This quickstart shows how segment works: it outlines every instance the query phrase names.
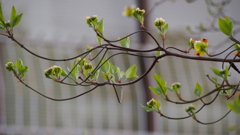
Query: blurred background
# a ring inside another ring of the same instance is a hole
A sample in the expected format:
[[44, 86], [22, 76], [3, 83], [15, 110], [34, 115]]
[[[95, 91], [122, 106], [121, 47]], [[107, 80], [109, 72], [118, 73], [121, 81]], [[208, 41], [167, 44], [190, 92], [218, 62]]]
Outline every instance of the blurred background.
[[[169, 85], [178, 80], [182, 85], [181, 91], [185, 99], [195, 99], [193, 90], [196, 82], [200, 83], [204, 88], [204, 93], [208, 92], [215, 86], [210, 83], [206, 77], [207, 74], [212, 75], [209, 67], [221, 68], [221, 63], [201, 62], [169, 57], [162, 60], [145, 79], [131, 86], [124, 87], [124, 95], [122, 104], [119, 105], [112, 87], [101, 87], [90, 93], [73, 100], [61, 102], [51, 101], [33, 92], [18, 82], [16, 78], [10, 73], [6, 71], [4, 66], [7, 59], [14, 61], [20, 57], [30, 69], [24, 80], [28, 84], [42, 93], [51, 97], [58, 98], [65, 98], [73, 96], [85, 91], [89, 88], [83, 87], [71, 87], [56, 83], [44, 77], [43, 70], [53, 65], [58, 65], [64, 68], [69, 67], [73, 61], [63, 62], [55, 62], [39, 59], [26, 52], [6, 37], [0, 36], [0, 71], [0, 135], [84, 135], [85, 132], [89, 135], [163, 135], [167, 134], [172, 135], [215, 134], [219, 135], [234, 134], [240, 134], [240, 118], [238, 114], [231, 113], [221, 121], [213, 125], [201, 125], [190, 118], [185, 120], [175, 121], [162, 118], [156, 113], [147, 113], [141, 108], [140, 104], [145, 105], [147, 101], [154, 97], [161, 101], [162, 110], [164, 114], [174, 117], [188, 116], [184, 109], [189, 105], [178, 105], [167, 103], [159, 97], [154, 96], [147, 87], [156, 85], [151, 75], [160, 72]], [[43, 0], [39, 1], [27, 0], [2, 0], [2, 7], [6, 20], [9, 19], [11, 8], [14, 5], [18, 13], [23, 13], [22, 21], [14, 30], [14, 35], [17, 40], [24, 44], [27, 48], [40, 55], [51, 58], [67, 58], [75, 56], [84, 51], [87, 45], [97, 46], [94, 30], [88, 27], [84, 20], [86, 16], [96, 15], [100, 18], [104, 18], [104, 35], [109, 39], [117, 39], [140, 29], [140, 25], [133, 19], [122, 16], [124, 7], [133, 5], [151, 11], [146, 18], [146, 27], [161, 43], [161, 38], [157, 35], [157, 31], [154, 27], [153, 23], [155, 19], [160, 17], [164, 18], [169, 25], [169, 29], [167, 35], [166, 46], [174, 46], [183, 49], [187, 49], [187, 42], [192, 37], [198, 39], [202, 37], [209, 39], [210, 49], [210, 53], [217, 52], [231, 44], [221, 32], [193, 33], [187, 31], [186, 27], [190, 26], [193, 31], [198, 31], [200, 26], [207, 27], [211, 27], [212, 18], [209, 14], [208, 8], [204, 0], [189, 0], [185, 1], [163, 0], [68, 0]], [[205, 107], [197, 117], [204, 122], [209, 122], [217, 120], [227, 113], [228, 109], [225, 103], [225, 98], [220, 96], [212, 105]], [[122, 55], [111, 60], [111, 62], [120, 66], [123, 70], [134, 64], [139, 66], [138, 76], [144, 72], [149, 66], [151, 62], [144, 59]], [[140, 49], [153, 48], [155, 45], [152, 39], [143, 34], [137, 34], [131, 37], [131, 46]], [[223, 11], [225, 15], [240, 21], [239, 8], [240, 0], [231, 0], [231, 3], [226, 6]], [[232, 82], [236, 82], [240, 79], [236, 72], [232, 71]], [[200, 108], [202, 102], [193, 104]], [[211, 96], [205, 100], [210, 101], [215, 96]], [[239, 34], [235, 34], [235, 38], [240, 39]], [[221, 1], [219, 0], [212, 0], [215, 2]], [[171, 96], [175, 98], [174, 92]], [[240, 27], [236, 25], [236, 29]]]

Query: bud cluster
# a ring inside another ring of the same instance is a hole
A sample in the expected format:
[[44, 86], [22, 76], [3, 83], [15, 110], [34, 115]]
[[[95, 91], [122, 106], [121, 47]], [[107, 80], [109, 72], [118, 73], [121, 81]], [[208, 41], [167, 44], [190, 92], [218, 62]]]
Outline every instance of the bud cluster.
[[98, 20], [98, 16], [96, 15], [92, 15], [94, 16], [87, 16], [86, 19], [86, 24], [90, 25], [88, 26], [91, 27], [95, 27], [96, 23], [97, 25]]
[[16, 68], [13, 62], [9, 61], [4, 65], [6, 66], [6, 70], [10, 72], [13, 72], [11, 71], [15, 72], [16, 70]]
[[140, 23], [143, 28], [144, 26], [144, 22], [143, 24], [144, 20], [144, 15], [145, 11], [143, 8], [142, 10], [138, 8], [136, 8], [132, 10], [132, 16], [136, 18]]
[[182, 85], [178, 82], [176, 82], [172, 84], [172, 87], [177, 94], [179, 95], [180, 94], [179, 89], [179, 87], [180, 89]]
[[59, 81], [60, 79], [61, 74], [63, 76], [67, 75], [66, 74], [66, 72], [60, 67], [55, 65], [53, 66], [52, 66], [49, 68], [45, 70], [44, 71], [46, 77], [50, 79], [52, 79], [56, 81]]
[[89, 70], [92, 69], [92, 64], [90, 63], [84, 63], [84, 68], [85, 70]]
[[191, 38], [188, 42], [188, 46], [191, 48], [188, 50], [193, 49], [197, 52], [193, 53], [195, 54], [193, 55], [202, 56], [206, 53], [207, 53], [207, 49], [206, 49], [208, 46], [208, 39], [202, 38], [201, 41], [196, 41], [196, 40]]
[[196, 107], [194, 105], [190, 105], [189, 107], [184, 110], [189, 114], [189, 115], [194, 116], [195, 114]]
[[156, 18], [155, 23], [154, 21], [154, 25], [158, 28], [158, 32], [164, 39], [165, 37], [165, 35], [168, 29], [168, 25], [163, 18]]
[[160, 104], [158, 100], [152, 99], [148, 102], [147, 103], [147, 107], [156, 111], [160, 111]]

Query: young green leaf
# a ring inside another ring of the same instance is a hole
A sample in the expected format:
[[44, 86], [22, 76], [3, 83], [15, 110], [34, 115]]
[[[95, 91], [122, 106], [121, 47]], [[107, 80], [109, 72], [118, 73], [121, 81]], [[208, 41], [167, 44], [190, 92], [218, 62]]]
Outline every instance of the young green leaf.
[[160, 86], [154, 87], [149, 86], [149, 89], [156, 95], [162, 95], [163, 94], [159, 87]]
[[102, 44], [103, 39], [101, 37], [97, 36], [96, 37], [99, 44]]
[[17, 15], [14, 19], [14, 20], [10, 22], [10, 24], [12, 28], [18, 25], [20, 22], [23, 14], [19, 14], [21, 15]]
[[17, 14], [16, 10], [14, 6], [12, 6], [12, 9], [10, 18], [10, 22], [11, 26], [13, 26], [12, 23], [14, 20]]
[[2, 12], [2, 3], [0, 1], [0, 20], [3, 24], [5, 21], [4, 20], [4, 16]]
[[211, 80], [216, 83], [218, 82], [218, 79], [215, 77], [211, 77]]
[[224, 73], [223, 77], [226, 81], [229, 75], [228, 65], [227, 67], [226, 65], [224, 72]]
[[[97, 81], [99, 76], [100, 70], [97, 70], [94, 74], [90, 76], [90, 79]], [[94, 68], [90, 71], [93, 72]]]
[[104, 27], [103, 23], [103, 19], [99, 20], [101, 21], [98, 21], [96, 30], [101, 34], [99, 35], [103, 35]]
[[155, 55], [158, 56], [160, 56], [161, 55], [161, 51], [156, 51]]
[[102, 72], [102, 76], [105, 80], [113, 82], [115, 82], [115, 76], [109, 73]]
[[130, 39], [131, 38], [127, 37], [121, 40], [120, 41], [119, 43], [124, 47], [129, 48], [130, 46]]
[[62, 69], [61, 76], [67, 76], [67, 75], [66, 71]]
[[17, 59], [16, 64], [15, 65], [18, 72], [18, 76], [21, 78], [25, 77], [24, 76], [24, 73], [28, 71], [28, 67], [24, 65], [23, 64], [22, 60], [21, 59]]
[[150, 108], [146, 106], [141, 105], [141, 106], [145, 111], [150, 112], [155, 111], [155, 109], [154, 108]]
[[200, 97], [202, 93], [202, 88], [200, 84], [198, 83], [197, 82], [195, 88], [194, 92], [197, 97]]
[[218, 24], [220, 29], [225, 35], [230, 36], [232, 35], [233, 27], [234, 27], [233, 23], [228, 17], [224, 17], [224, 19], [220, 18], [218, 18]]
[[221, 95], [225, 95], [230, 96], [231, 92], [232, 94], [232, 89], [228, 86], [224, 86], [226, 87], [221, 88], [226, 90], [221, 90], [220, 93]]
[[137, 78], [139, 77], [136, 75], [137, 70], [137, 66], [135, 65], [131, 65], [133, 66], [130, 66], [127, 70], [125, 74], [127, 79], [134, 78], [132, 79]]
[[0, 21], [0, 29], [5, 29], [5, 28], [4, 24]]
[[[79, 65], [77, 65], [78, 64], [78, 59], [74, 60], [73, 64], [72, 64], [70, 69], [68, 69], [69, 72], [71, 72], [71, 75], [73, 78], [75, 82], [78, 78], [79, 77], [79, 70], [81, 70], [79, 69]], [[72, 71], [72, 72], [71, 71]]]
[[[96, 26], [95, 30], [98, 31], [101, 36], [103, 36], [104, 25], [103, 24], [103, 19], [101, 19], [101, 20], [97, 22], [95, 28]], [[103, 39], [101, 37], [97, 36], [96, 37], [99, 44], [102, 44]]]
[[238, 113], [240, 113], [240, 97], [239, 97], [236, 99], [235, 100], [233, 103], [229, 102], [226, 103], [229, 109], [230, 108], [233, 112]]
[[110, 69], [109, 71], [111, 74], [115, 74], [117, 69], [117, 66], [115, 66], [111, 63], [109, 61], [109, 65]]
[[221, 71], [219, 69], [211, 68], [211, 69], [215, 75], [222, 77]]
[[121, 71], [119, 67], [116, 67], [116, 72], [119, 80], [120, 79], [126, 74], [122, 71]]
[[108, 62], [106, 58], [104, 58], [101, 62], [100, 66], [101, 64], [101, 70], [106, 73], [108, 73], [110, 69], [110, 67], [109, 60]]
[[168, 24], [165, 24], [164, 28], [163, 26], [163, 30], [162, 34], [165, 35], [168, 29]]
[[175, 90], [171, 87], [167, 86], [166, 88], [168, 91], [175, 92]]
[[166, 82], [159, 76], [161, 75], [153, 75], [153, 76], [159, 87], [163, 94], [166, 95], [167, 91], [167, 87]]

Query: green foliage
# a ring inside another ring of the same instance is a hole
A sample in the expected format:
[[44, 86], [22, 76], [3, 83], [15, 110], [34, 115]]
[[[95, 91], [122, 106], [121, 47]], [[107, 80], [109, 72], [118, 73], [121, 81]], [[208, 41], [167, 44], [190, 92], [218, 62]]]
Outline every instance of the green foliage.
[[142, 108], [148, 112], [155, 111], [160, 112], [161, 106], [160, 102], [158, 100], [152, 99], [148, 102], [147, 101], [147, 106], [145, 106], [141, 105]]
[[70, 68], [71, 69], [67, 68], [69, 73], [71, 70], [71, 76], [72, 76], [74, 81], [76, 81], [78, 79], [79, 75], [79, 71], [80, 69], [83, 65], [81, 67], [79, 63], [84, 60], [79, 58], [75, 60], [74, 61], [73, 63]]
[[119, 43], [124, 47], [129, 48], [130, 46], [130, 39], [131, 38], [127, 37], [121, 40], [120, 41]]
[[144, 15], [145, 11], [143, 8], [142, 10], [138, 8], [134, 9], [133, 8], [132, 15], [133, 17], [139, 21], [142, 26], [143, 26], [144, 19]]
[[2, 10], [2, 3], [0, 1], [0, 21], [3, 25], [5, 21], [4, 20], [4, 16]]
[[167, 92], [167, 87], [166, 83], [160, 76], [160, 74], [156, 75], [157, 74], [153, 75], [154, 78], [158, 85], [158, 86], [154, 88], [155, 87], [149, 87], [155, 94], [160, 95], [161, 95], [165, 98], [166, 98]]
[[127, 70], [125, 74], [127, 79], [134, 79], [139, 77], [136, 75], [137, 71], [137, 66], [135, 65], [131, 65], [133, 66], [130, 66]]
[[218, 24], [221, 31], [226, 35], [230, 37], [232, 34], [233, 29], [234, 25], [232, 21], [227, 17], [222, 18], [224, 19], [220, 18], [218, 18]]
[[240, 94], [239, 97], [235, 99], [235, 101], [233, 103], [229, 102], [226, 103], [229, 109], [230, 108], [233, 112], [238, 113], [240, 113]]
[[105, 58], [101, 61], [101, 64], [100, 62], [102, 72], [106, 72], [105, 73], [109, 72], [110, 68], [110, 66], [111, 66], [109, 61]]
[[14, 28], [13, 27], [17, 26], [20, 22], [23, 14], [17, 14], [17, 12], [14, 6], [13, 5], [12, 10], [10, 16], [10, 21], [6, 21], [5, 23], [4, 16], [2, 10], [2, 6], [0, 1], [0, 29], [4, 29], [8, 31], [10, 28], [10, 30]]
[[23, 63], [21, 59], [17, 59], [16, 63], [15, 64], [9, 60], [7, 62], [5, 66], [6, 66], [6, 70], [10, 72], [15, 72], [13, 73], [21, 79], [24, 78], [25, 73], [27, 72], [29, 68], [27, 66], [23, 65]]
[[190, 105], [189, 107], [184, 110], [189, 114], [189, 115], [194, 117], [195, 116], [195, 112], [196, 108], [194, 105]]
[[194, 90], [195, 95], [198, 97], [200, 97], [202, 93], [202, 86], [198, 83], [197, 82]]
[[120, 68], [114, 65], [105, 58], [101, 61], [101, 64], [99, 65], [103, 65], [101, 67], [102, 73], [103, 71], [102, 75], [104, 79], [109, 81], [110, 79], [113, 82], [115, 82], [116, 77], [114, 76], [117, 75], [118, 79], [117, 81], [120, 83], [122, 82], [122, 78], [125, 76], [126, 79], [135, 79], [139, 77], [136, 75], [137, 71], [137, 66], [135, 65], [130, 66], [127, 70], [126, 72], [121, 71]]
[[165, 21], [164, 19], [160, 18], [156, 18], [155, 23], [154, 21], [155, 26], [158, 28], [158, 32], [164, 39], [165, 37], [165, 35], [168, 29], [168, 25]]
[[211, 68], [211, 69], [215, 75], [216, 75], [223, 78], [224, 80], [228, 80], [227, 79], [229, 75], [229, 70], [227, 65], [224, 70], [214, 69], [216, 68]]
[[172, 89], [177, 93], [175, 94], [180, 94], [179, 89], [180, 87], [181, 89], [181, 84], [177, 82], [172, 84]]
[[55, 81], [59, 81], [61, 76], [65, 76], [68, 74], [59, 66], [53, 65], [55, 66], [52, 66], [49, 68], [45, 70], [44, 71], [46, 77], [50, 79], [53, 79]]
[[[101, 19], [101, 20], [97, 22], [95, 30], [98, 32], [99, 32], [100, 35], [103, 36], [104, 27], [103, 23], [103, 19]], [[97, 36], [97, 40], [99, 44], [102, 44], [103, 39], [99, 36]]]
[[21, 20], [23, 14], [22, 14], [17, 15], [17, 13], [13, 5], [12, 10], [12, 11], [10, 19], [10, 24], [11, 28], [12, 28], [18, 25]]

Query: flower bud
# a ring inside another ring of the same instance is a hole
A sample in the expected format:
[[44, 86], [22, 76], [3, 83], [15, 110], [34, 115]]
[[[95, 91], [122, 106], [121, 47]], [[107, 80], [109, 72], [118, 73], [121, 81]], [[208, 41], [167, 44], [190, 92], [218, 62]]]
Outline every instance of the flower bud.
[[178, 82], [176, 82], [172, 84], [173, 89], [176, 88], [181, 88], [181, 84]]
[[98, 16], [96, 15], [92, 15], [94, 16], [87, 16], [86, 19], [86, 24], [90, 25], [89, 26], [89, 27], [93, 27], [95, 24], [95, 22], [96, 24], [98, 20]]
[[10, 28], [11, 27], [10, 22], [11, 21], [6, 21], [5, 24], [6, 28]]
[[142, 10], [138, 8], [137, 8], [133, 10], [132, 13], [133, 14], [137, 14], [142, 16], [145, 12], [145, 10], [143, 8]]
[[90, 63], [85, 63], [84, 65], [84, 69], [87, 70], [92, 69], [92, 64]]
[[44, 71], [46, 77], [51, 79], [58, 80], [59, 80], [61, 75], [63, 71], [64, 70], [60, 67], [55, 65], [53, 66], [52, 66], [49, 68], [45, 70]]
[[7, 62], [5, 66], [6, 66], [6, 70], [10, 72], [13, 71], [15, 71], [15, 67], [14, 63], [13, 63], [9, 61], [10, 62]]
[[147, 107], [152, 108], [153, 108], [154, 105], [156, 105], [156, 100], [155, 99], [151, 99], [148, 103], [147, 101]]
[[166, 23], [164, 19], [160, 18], [156, 18], [156, 19], [154, 23], [156, 27], [160, 27], [165, 25]]
[[194, 48], [194, 44], [196, 40], [192, 38], [188, 41], [188, 45], [190, 48]]
[[193, 114], [196, 109], [197, 108], [193, 105], [190, 105], [189, 107], [185, 109], [186, 112], [190, 114]]

